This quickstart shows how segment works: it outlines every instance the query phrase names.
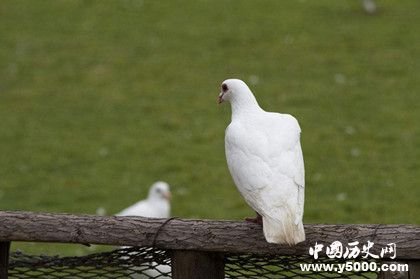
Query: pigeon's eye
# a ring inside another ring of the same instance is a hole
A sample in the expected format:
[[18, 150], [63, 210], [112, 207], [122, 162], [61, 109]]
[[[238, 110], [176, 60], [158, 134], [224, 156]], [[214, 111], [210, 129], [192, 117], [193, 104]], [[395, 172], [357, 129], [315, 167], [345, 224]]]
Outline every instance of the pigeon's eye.
[[222, 91], [225, 92], [228, 90], [228, 86], [227, 85], [223, 83], [221, 87], [222, 87]]

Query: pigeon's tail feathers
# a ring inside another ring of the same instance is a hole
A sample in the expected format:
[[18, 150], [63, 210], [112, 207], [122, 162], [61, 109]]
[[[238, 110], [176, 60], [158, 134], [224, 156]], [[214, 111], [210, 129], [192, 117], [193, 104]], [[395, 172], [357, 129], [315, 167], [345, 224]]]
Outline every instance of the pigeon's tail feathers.
[[305, 240], [305, 234], [303, 225], [301, 220], [296, 224], [292, 214], [285, 214], [279, 218], [275, 219], [267, 216], [263, 216], [263, 231], [267, 242], [272, 243], [283, 244], [294, 245]]

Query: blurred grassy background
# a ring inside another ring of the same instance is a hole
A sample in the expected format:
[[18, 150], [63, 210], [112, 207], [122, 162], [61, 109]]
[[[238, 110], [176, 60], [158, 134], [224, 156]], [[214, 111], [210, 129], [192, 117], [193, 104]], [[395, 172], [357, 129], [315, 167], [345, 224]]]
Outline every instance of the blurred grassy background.
[[[364, 13], [360, 1], [103, 1], [2, 1], [0, 7], [0, 209], [95, 214], [96, 207], [104, 207], [110, 215], [144, 197], [150, 184], [157, 180], [165, 180], [173, 186], [173, 215], [198, 218], [240, 219], [252, 213], [236, 190], [227, 169], [224, 154], [224, 130], [230, 120], [230, 107], [215, 105], [220, 84], [225, 78], [236, 77], [247, 81], [264, 109], [292, 114], [300, 121], [306, 168], [306, 186], [305, 223], [420, 223], [419, 189], [420, 87], [418, 74], [420, 69], [419, 1], [378, 1], [379, 13], [371, 17]], [[34, 249], [47, 250], [38, 244]]]

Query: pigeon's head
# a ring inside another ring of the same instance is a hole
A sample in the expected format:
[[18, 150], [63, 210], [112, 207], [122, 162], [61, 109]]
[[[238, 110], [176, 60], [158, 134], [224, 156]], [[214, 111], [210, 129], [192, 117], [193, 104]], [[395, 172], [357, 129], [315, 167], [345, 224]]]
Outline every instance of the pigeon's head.
[[160, 181], [153, 183], [149, 191], [148, 199], [161, 200], [168, 200], [168, 202], [171, 198], [171, 196], [170, 187], [168, 183]]
[[225, 101], [227, 101], [231, 102], [236, 99], [243, 98], [241, 97], [249, 95], [250, 90], [246, 84], [242, 80], [236, 79], [228, 79], [224, 81], [223, 81], [221, 85], [221, 92], [218, 97], [218, 102], [219, 104]]

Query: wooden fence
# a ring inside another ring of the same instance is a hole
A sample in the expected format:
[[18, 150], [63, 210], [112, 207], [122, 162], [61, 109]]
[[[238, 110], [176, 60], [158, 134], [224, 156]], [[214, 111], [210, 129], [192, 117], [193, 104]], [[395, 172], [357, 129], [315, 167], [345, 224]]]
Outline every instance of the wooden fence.
[[[306, 241], [295, 246], [268, 244], [263, 237], [261, 226], [246, 222], [206, 220], [189, 220], [176, 218], [166, 219], [155, 219], [139, 217], [128, 217], [79, 215], [40, 213], [16, 211], [0, 211], [0, 279], [7, 278], [8, 258], [10, 242], [17, 241], [93, 244], [98, 244], [122, 246], [138, 246], [142, 247], [151, 246], [166, 250], [172, 250], [172, 277], [178, 279], [198, 278], [196, 274], [200, 274], [199, 278], [224, 278], [224, 272], [223, 253], [242, 253], [271, 254], [289, 256], [297, 256], [308, 255], [309, 248], [317, 242], [328, 245], [337, 240], [345, 245], [350, 242], [358, 241], [363, 244], [370, 240], [375, 244], [371, 251], [379, 254], [379, 248], [395, 242], [397, 250], [396, 258], [391, 261], [409, 264], [409, 271], [399, 274], [400, 278], [420, 278], [420, 226], [412, 225], [388, 225], [358, 224], [333, 225], [311, 224], [305, 225]], [[394, 278], [392, 273], [382, 272], [379, 276], [383, 278]]]

